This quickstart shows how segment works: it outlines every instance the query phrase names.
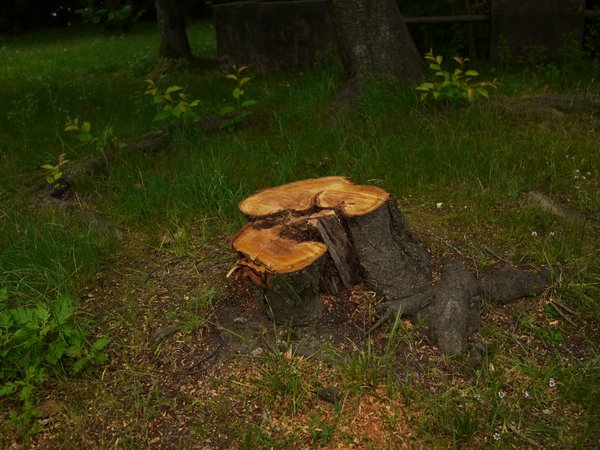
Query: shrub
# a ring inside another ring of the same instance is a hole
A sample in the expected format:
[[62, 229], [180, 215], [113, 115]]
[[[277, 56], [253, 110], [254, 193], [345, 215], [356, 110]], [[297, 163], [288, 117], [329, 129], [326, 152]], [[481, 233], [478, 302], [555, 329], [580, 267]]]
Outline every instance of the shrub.
[[144, 12], [143, 10], [136, 13], [130, 4], [121, 4], [121, 2], [97, 2], [88, 0], [86, 2], [87, 6], [80, 10], [78, 12], [86, 22], [101, 26], [104, 30], [109, 32], [124, 33], [131, 31], [133, 25], [141, 16]]
[[[153, 121], [161, 121], [174, 118], [179, 119], [187, 125], [191, 123], [199, 121], [199, 116], [193, 109], [202, 104], [199, 99], [190, 100], [181, 86], [170, 86], [162, 93], [155, 83], [152, 79], [145, 80], [147, 85], [145, 95], [152, 95], [154, 104], [162, 106], [154, 117]], [[172, 95], [177, 93], [177, 96]]]
[[476, 82], [472, 80], [480, 74], [474, 70], [465, 68], [465, 64], [470, 59], [459, 57], [452, 57], [453, 61], [458, 65], [453, 71], [446, 70], [443, 66], [444, 58], [440, 55], [435, 55], [431, 51], [425, 55], [429, 68], [433, 73], [432, 80], [419, 85], [416, 89], [421, 92], [421, 100], [431, 99], [448, 103], [457, 103], [472, 102], [480, 99], [489, 97], [488, 89], [494, 89], [498, 86], [496, 81], [486, 81]]
[[54, 191], [61, 187], [60, 179], [62, 178], [63, 174], [62, 167], [70, 162], [69, 160], [65, 158], [65, 153], [59, 154], [58, 160], [56, 165], [48, 164], [43, 164], [40, 168], [45, 170], [46, 174], [46, 182], [51, 186]]

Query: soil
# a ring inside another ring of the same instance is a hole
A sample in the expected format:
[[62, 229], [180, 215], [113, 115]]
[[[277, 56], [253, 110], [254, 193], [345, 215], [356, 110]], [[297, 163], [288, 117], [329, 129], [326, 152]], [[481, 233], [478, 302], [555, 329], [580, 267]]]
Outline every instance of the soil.
[[[247, 281], [224, 278], [235, 257], [225, 238], [219, 238], [209, 245], [202, 244], [205, 250], [200, 258], [189, 255], [178, 256], [172, 248], [152, 249], [146, 246], [131, 246], [128, 251], [132, 256], [100, 271], [83, 291], [82, 302], [84, 311], [98, 326], [94, 333], [111, 336], [112, 341], [107, 350], [110, 362], [101, 369], [101, 379], [74, 381], [52, 387], [52, 398], [44, 400], [43, 404], [62, 405], [61, 412], [43, 419], [44, 431], [35, 437], [32, 448], [54, 448], [69, 442], [74, 445], [89, 445], [93, 442], [115, 442], [133, 426], [134, 419], [122, 421], [122, 416], [131, 416], [118, 406], [120, 398], [127, 397], [137, 390], [142, 397], [158, 391], [166, 403], [159, 416], [149, 422], [148, 437], [159, 449], [191, 445], [186, 439], [194, 436], [181, 431], [198, 428], [206, 435], [200, 448], [228, 448], [237, 437], [237, 431], [228, 428], [233, 422], [262, 421], [262, 415], [235, 414], [246, 409], [248, 400], [237, 398], [230, 384], [255, 377], [255, 363], [274, 350], [291, 344], [297, 357], [328, 360], [331, 348], [348, 350], [362, 346], [364, 331], [372, 320], [375, 305], [382, 299], [362, 285], [338, 297], [323, 297], [326, 307], [323, 318], [317, 326], [293, 329], [274, 325], [256, 305], [256, 290]], [[224, 286], [205, 310], [196, 310], [192, 301], [214, 286]], [[87, 415], [78, 434], [65, 437], [81, 413]], [[79, 399], [82, 411], [67, 411], [64, 406], [73, 404], [74, 397]], [[110, 414], [97, 410], [101, 406], [115, 408]], [[194, 406], [189, 402], [199, 398], [203, 400]], [[181, 325], [177, 331], [168, 330], [175, 324]], [[198, 318], [208, 313], [208, 322]], [[127, 383], [123, 376], [133, 378]]]
[[[375, 308], [383, 299], [364, 286], [359, 286], [339, 297], [323, 297], [326, 307], [323, 319], [314, 326], [295, 329], [273, 325], [256, 305], [256, 292], [251, 283], [224, 277], [236, 259], [225, 236], [206, 242], [199, 229], [189, 232], [192, 237], [184, 254], [179, 254], [176, 244], [165, 239], [161, 249], [140, 243], [139, 237], [129, 235], [124, 257], [100, 271], [83, 291], [82, 302], [84, 311], [98, 327], [96, 333], [109, 335], [113, 340], [108, 348], [109, 362], [89, 378], [74, 378], [47, 388], [51, 395], [40, 403], [50, 413], [38, 420], [44, 430], [33, 438], [30, 448], [116, 448], [145, 443], [151, 448], [237, 448], [243, 431], [253, 426], [266, 430], [273, 439], [288, 436], [291, 431], [305, 430], [307, 448], [312, 438], [305, 425], [312, 420], [310, 411], [318, 411], [320, 419], [328, 423], [337, 420], [336, 436], [353, 436], [326, 448], [385, 448], [392, 441], [400, 448], [420, 448], [420, 442], [414, 431], [414, 420], [428, 413], [415, 406], [391, 410], [389, 406], [403, 400], [391, 400], [383, 385], [369, 387], [369, 396], [340, 391], [345, 405], [342, 416], [335, 420], [337, 405], [325, 400], [315, 391], [308, 400], [310, 412], [284, 413], [290, 405], [278, 399], [269, 409], [260, 401], [261, 387], [256, 385], [262, 365], [267, 364], [274, 349], [286, 353], [305, 368], [305, 375], [317, 377], [324, 388], [336, 389], [334, 349], [355, 354], [365, 348], [365, 332], [373, 322]], [[484, 354], [494, 348], [494, 340], [477, 334], [471, 337], [469, 351], [463, 358], [445, 358], [409, 321], [403, 321], [403, 329], [414, 334], [410, 340], [400, 342], [396, 349], [397, 373], [406, 389], [417, 388], [434, 396], [465, 382], [472, 370], [482, 364]], [[506, 330], [518, 330], [519, 317], [525, 311], [535, 311], [543, 322], [545, 298], [541, 297], [504, 306], [489, 306], [483, 313], [484, 320]], [[592, 357], [585, 336], [573, 336], [558, 349], [566, 355], [581, 360]], [[523, 345], [543, 358], [557, 350], [524, 340]], [[375, 348], [382, 349], [389, 332], [383, 327], [372, 336]], [[157, 341], [155, 335], [177, 323], [182, 327]], [[600, 339], [598, 330], [586, 329], [587, 339]]]

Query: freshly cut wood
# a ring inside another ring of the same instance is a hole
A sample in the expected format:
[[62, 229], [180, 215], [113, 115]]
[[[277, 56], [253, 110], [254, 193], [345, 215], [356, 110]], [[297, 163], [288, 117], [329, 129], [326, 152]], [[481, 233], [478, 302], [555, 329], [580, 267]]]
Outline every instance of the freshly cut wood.
[[239, 205], [240, 211], [247, 216], [252, 217], [261, 217], [273, 215], [285, 211], [305, 212], [314, 206], [314, 200], [317, 194], [328, 188], [332, 188], [337, 186], [351, 183], [346, 177], [334, 176], [315, 179], [309, 179], [291, 183], [284, 185], [259, 191], [242, 201]]
[[378, 207], [389, 198], [389, 193], [375, 186], [360, 186], [352, 184], [347, 177], [333, 176], [315, 179], [308, 179], [260, 191], [245, 199], [239, 204], [239, 208], [242, 213], [252, 218], [265, 217], [284, 212], [304, 213], [316, 207], [320, 209], [335, 209], [340, 208], [345, 215], [362, 215], [372, 211]]
[[339, 209], [346, 216], [361, 216], [377, 210], [383, 203], [389, 200], [390, 194], [378, 187], [372, 186], [343, 185], [343, 186], [328, 188], [319, 193], [316, 199], [316, 204], [319, 208], [326, 209]]
[[320, 242], [299, 242], [281, 236], [284, 226], [278, 225], [268, 228], [257, 227], [256, 224], [251, 223], [242, 228], [234, 238], [232, 244], [236, 250], [255, 263], [263, 266], [266, 271], [275, 274], [285, 274], [300, 271], [321, 257], [327, 250], [327, 245]]
[[260, 304], [275, 322], [290, 325], [304, 325], [316, 322], [321, 316], [324, 308], [320, 294], [336, 295], [362, 281], [387, 299], [378, 308], [381, 318], [371, 329], [373, 330], [396, 313], [423, 323], [431, 341], [445, 354], [454, 355], [464, 351], [469, 335], [479, 327], [482, 301], [486, 299], [504, 304], [525, 296], [541, 294], [550, 282], [548, 272], [513, 269], [494, 271], [479, 278], [456, 261], [442, 260], [441, 282], [436, 286], [433, 282], [431, 261], [423, 246], [413, 237], [393, 195], [375, 186], [354, 185], [346, 177], [326, 177], [300, 181], [260, 191], [240, 203], [240, 209], [251, 221], [234, 236], [231, 245], [240, 257], [229, 274], [236, 273], [252, 281], [260, 293]]

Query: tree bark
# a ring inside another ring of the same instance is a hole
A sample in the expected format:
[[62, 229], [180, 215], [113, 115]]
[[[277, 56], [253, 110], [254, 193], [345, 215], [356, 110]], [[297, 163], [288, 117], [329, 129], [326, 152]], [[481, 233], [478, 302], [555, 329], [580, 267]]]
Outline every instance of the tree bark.
[[409, 295], [422, 290], [430, 284], [432, 275], [431, 265], [427, 254], [419, 242], [414, 239], [409, 230], [403, 215], [399, 210], [395, 197], [391, 197], [378, 208], [368, 214], [357, 216], [350, 216], [345, 218], [351, 239], [363, 270], [365, 280], [379, 292], [383, 294], [388, 298], [397, 298]]
[[160, 43], [159, 52], [160, 56], [169, 59], [191, 59], [192, 56], [186, 32], [186, 27], [184, 15], [184, 0], [155, 0], [155, 4]]
[[329, 0], [329, 6], [334, 25], [339, 53], [348, 78], [354, 83], [361, 82], [366, 78], [376, 75], [391, 75], [406, 83], [413, 83], [421, 79], [425, 70], [425, 65], [403, 20], [395, 0]]

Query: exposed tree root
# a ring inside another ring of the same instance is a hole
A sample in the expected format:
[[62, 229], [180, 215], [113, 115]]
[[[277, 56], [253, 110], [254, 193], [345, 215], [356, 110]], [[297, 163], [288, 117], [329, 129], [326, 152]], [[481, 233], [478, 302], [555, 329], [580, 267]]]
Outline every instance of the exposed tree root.
[[91, 211], [85, 211], [71, 203], [61, 199], [50, 196], [44, 198], [43, 203], [52, 207], [61, 212], [65, 216], [74, 218], [93, 225], [101, 232], [113, 236], [120, 241], [124, 239], [124, 231], [119, 227], [114, 225]]
[[38, 192], [42, 192], [57, 198], [61, 198], [71, 187], [75, 178], [79, 176], [95, 173], [102, 174], [108, 169], [108, 165], [118, 157], [125, 154], [153, 152], [164, 148], [167, 144], [169, 134], [167, 130], [161, 130], [157, 131], [153, 131], [139, 137], [129, 140], [120, 147], [111, 147], [103, 154], [99, 155], [95, 154], [89, 155], [66, 165], [62, 168], [63, 175], [60, 181], [60, 188], [54, 189], [50, 184], [45, 181], [45, 172], [41, 169], [37, 169], [29, 173], [20, 176], [23, 182], [31, 181], [34, 184], [27, 190], [31, 194]]
[[548, 213], [574, 223], [586, 222], [596, 228], [600, 227], [600, 217], [578, 211], [574, 209], [563, 206], [541, 192], [531, 191], [526, 194], [525, 197], [526, 202], [529, 206], [540, 209]]
[[342, 89], [335, 97], [331, 105], [331, 109], [334, 117], [344, 116], [349, 109], [355, 102], [356, 99], [360, 93], [361, 89], [364, 84], [359, 77], [351, 78]]
[[488, 273], [479, 279], [458, 262], [450, 259], [444, 259], [440, 285], [408, 297], [383, 303], [376, 308], [380, 318], [370, 330], [372, 332], [398, 313], [412, 320], [423, 323], [431, 340], [445, 354], [453, 355], [461, 353], [465, 347], [468, 336], [479, 328], [481, 306], [483, 301], [506, 304], [521, 298], [540, 295], [551, 283], [549, 270], [537, 271], [514, 269], [499, 270]]
[[548, 94], [546, 95], [540, 95], [524, 99], [525, 101], [529, 101], [539, 105], [548, 107], [566, 114], [579, 113], [585, 113], [600, 114], [600, 101], [593, 100], [583, 95], [568, 95]]

